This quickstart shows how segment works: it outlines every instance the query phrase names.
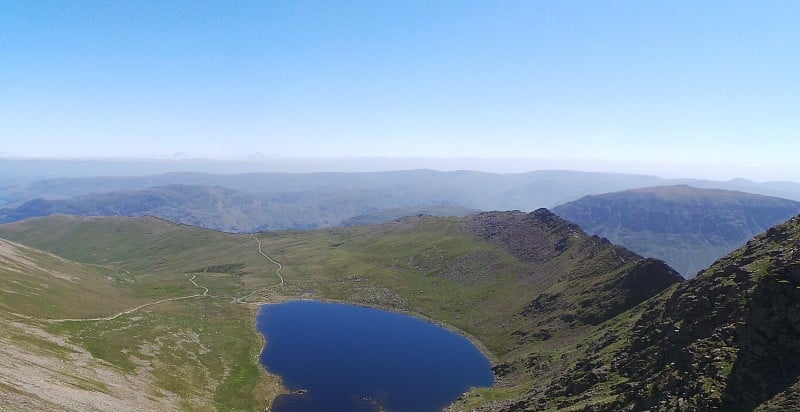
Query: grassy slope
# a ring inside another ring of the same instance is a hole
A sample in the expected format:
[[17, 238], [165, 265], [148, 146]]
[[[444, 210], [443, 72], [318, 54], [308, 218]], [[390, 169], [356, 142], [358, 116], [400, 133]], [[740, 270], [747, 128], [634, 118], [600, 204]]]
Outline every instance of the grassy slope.
[[[112, 407], [133, 408], [131, 402], [137, 398], [136, 392], [148, 392], [151, 382], [147, 373], [130, 380], [112, 365], [92, 356], [83, 348], [66, 341], [55, 329], [53, 324], [40, 319], [96, 316], [112, 311], [118, 311], [142, 302], [133, 289], [127, 286], [131, 279], [114, 271], [83, 265], [17, 244], [0, 239], [0, 395], [0, 410], [95, 410]], [[167, 397], [145, 396], [134, 401], [143, 407], [159, 409], [174, 408], [175, 404]]]
[[[603, 327], [579, 319], [598, 319], [622, 312], [619, 329], [624, 331], [625, 319], [635, 318], [618, 299], [613, 279], [632, 272], [640, 258], [587, 235], [567, 224], [530, 226], [540, 239], [522, 239], [521, 244], [534, 243], [542, 249], [532, 252], [547, 262], [522, 260], [508, 244], [475, 235], [464, 226], [471, 218], [415, 217], [383, 225], [303, 232], [299, 231], [258, 233], [266, 252], [284, 265], [285, 286], [270, 288], [276, 281], [274, 270], [257, 251], [253, 237], [220, 233], [148, 218], [75, 218], [62, 216], [30, 220], [0, 227], [0, 235], [85, 263], [130, 271], [135, 295], [152, 299], [198, 293], [183, 273], [225, 271], [233, 273], [200, 273], [196, 281], [211, 288], [211, 294], [257, 301], [271, 301], [289, 298], [331, 299], [383, 307], [423, 315], [466, 332], [482, 343], [496, 364], [499, 381], [494, 388], [474, 391], [454, 407], [458, 409], [510, 410], [512, 400], [542, 397], [548, 387], [561, 388], [558, 371], [577, 363], [591, 346], [583, 342]], [[225, 299], [203, 298], [154, 306], [133, 316], [99, 324], [64, 324], [54, 329], [126, 372], [134, 369], [138, 358], [166, 366], [152, 373], [159, 386], [180, 395], [189, 409], [207, 404], [196, 388], [209, 387], [208, 376], [227, 376], [214, 392], [213, 403], [222, 409], [256, 406], [246, 392], [256, 390], [261, 396], [275, 390], [274, 380], [254, 378], [259, 374], [253, 359], [259, 348], [248, 308]], [[529, 309], [532, 302], [538, 297], [555, 297], [551, 307]], [[506, 222], [512, 227], [541, 218], [512, 213], [520, 222]], [[225, 353], [230, 358], [219, 364], [205, 354]], [[559, 395], [565, 406], [579, 401], [567, 393]], [[599, 297], [601, 312], [595, 313], [591, 297]], [[270, 387], [259, 392], [257, 382]], [[499, 214], [490, 218], [506, 219], [507, 215]]]
[[420, 215], [443, 216], [467, 216], [477, 214], [481, 210], [455, 206], [414, 206], [412, 207], [387, 208], [368, 211], [349, 218], [341, 222], [338, 226], [351, 226], [386, 223], [404, 217]]
[[[43, 268], [36, 271], [3, 261], [0, 304], [21, 315], [18, 319], [55, 336], [68, 336], [70, 342], [86, 349], [95, 359], [112, 365], [115, 371], [131, 376], [146, 375], [155, 397], [176, 398], [180, 408], [194, 410], [260, 409], [280, 390], [277, 378], [267, 376], [255, 361], [264, 343], [253, 330], [254, 307], [232, 301], [276, 282], [271, 265], [257, 253], [255, 240], [184, 226], [178, 226], [154, 219], [81, 219], [57, 217], [5, 228], [9, 236], [32, 243], [31, 239], [41, 239], [38, 245], [73, 261], [18, 246], [30, 260]], [[76, 318], [108, 316], [141, 304], [167, 298], [197, 294], [203, 292], [188, 281], [187, 272], [200, 272], [196, 276], [196, 283], [211, 288], [214, 297], [201, 297], [155, 305], [110, 321], [47, 323], [30, 318]], [[81, 280], [73, 282], [54, 277], [47, 272], [66, 273]], [[40, 293], [35, 300], [25, 294]]]
[[276, 232], [260, 234], [268, 251], [280, 261], [288, 263], [283, 273], [287, 280], [286, 291], [292, 294], [353, 302], [412, 312], [433, 318], [475, 335], [495, 352], [503, 352], [503, 343], [495, 339], [499, 331], [510, 329], [504, 315], [512, 308], [522, 307], [530, 294], [515, 279], [528, 268], [497, 246], [473, 240], [463, 232], [461, 219], [424, 217], [404, 220], [393, 224], [309, 232]]
[[[294, 232], [261, 235], [266, 250], [283, 262], [294, 262], [282, 272], [288, 281], [281, 293], [293, 297], [310, 296], [384, 306], [424, 314], [470, 331], [495, 326], [504, 306], [522, 305], [523, 300], [500, 269], [515, 268], [517, 274], [526, 268], [494, 245], [473, 242], [460, 232], [460, 222], [443, 220], [423, 227], [417, 224], [385, 230], [366, 227], [338, 231]], [[26, 221], [2, 227], [2, 236], [39, 247], [91, 266], [69, 263], [81, 270], [87, 268], [99, 272], [87, 286], [100, 288], [104, 301], [77, 299], [85, 285], [64, 291], [76, 311], [64, 311], [62, 306], [49, 311], [35, 303], [29, 308], [16, 308], [29, 316], [62, 317], [106, 316], [147, 301], [198, 293], [183, 273], [232, 268], [235, 273], [199, 273], [197, 283], [211, 288], [211, 293], [241, 298], [275, 283], [274, 269], [257, 252], [253, 237], [224, 234], [147, 218], [79, 218], [60, 216]], [[177, 394], [186, 402], [181, 406], [192, 409], [211, 402], [202, 393], [216, 382], [208, 382], [208, 376], [233, 376], [233, 380], [224, 381], [213, 400], [219, 408], [249, 408], [252, 397], [240, 395], [257, 382], [258, 366], [253, 360], [262, 346], [252, 328], [253, 314], [247, 306], [232, 304], [223, 299], [204, 298], [167, 303], [107, 322], [72, 322], [47, 326], [52, 333], [69, 336], [71, 341], [88, 349], [95, 357], [105, 360], [126, 373], [134, 373], [143, 361], [155, 365], [152, 372], [156, 386]], [[475, 257], [455, 264], [474, 267], [475, 279], [448, 280], [437, 271], [466, 254]], [[105, 284], [104, 272], [113, 273], [124, 281], [112, 287]], [[275, 289], [266, 289], [249, 300], [269, 300]], [[502, 302], [488, 300], [500, 287], [502, 296], [518, 297]], [[227, 364], [214, 360], [221, 353], [228, 355]], [[46, 258], [69, 262], [49, 254], [41, 254]], [[451, 288], [456, 280], [466, 287]], [[53, 302], [51, 296], [41, 302]]]
[[4, 312], [17, 313], [40, 318], [79, 317], [88, 317], [99, 316], [109, 311], [121, 311], [128, 307], [144, 303], [129, 286], [132, 280], [126, 273], [103, 267], [87, 266], [47, 253], [18, 244], [0, 239], [0, 291], [2, 298], [0, 305]]

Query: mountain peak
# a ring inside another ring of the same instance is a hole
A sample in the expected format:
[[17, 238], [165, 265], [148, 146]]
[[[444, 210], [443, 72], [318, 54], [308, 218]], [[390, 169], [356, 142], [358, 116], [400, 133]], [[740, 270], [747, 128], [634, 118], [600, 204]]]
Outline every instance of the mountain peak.
[[554, 320], [554, 324], [577, 323], [597, 324], [651, 297], [665, 288], [681, 280], [680, 275], [664, 263], [655, 259], [646, 259], [621, 247], [611, 244], [607, 239], [588, 235], [576, 225], [563, 219], [546, 209], [539, 209], [527, 214], [520, 212], [489, 212], [479, 214], [468, 219], [465, 224], [467, 231], [480, 239], [494, 243], [506, 250], [518, 259], [531, 265], [530, 280], [537, 284], [541, 293], [522, 311], [527, 317], [533, 314]]

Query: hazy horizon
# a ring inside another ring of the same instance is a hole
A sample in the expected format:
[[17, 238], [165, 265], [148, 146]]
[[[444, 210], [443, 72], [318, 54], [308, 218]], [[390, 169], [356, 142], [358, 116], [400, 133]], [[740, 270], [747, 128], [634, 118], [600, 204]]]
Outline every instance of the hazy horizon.
[[531, 2], [264, 2], [38, 2], [7, 1], [0, 16], [0, 51], [5, 59], [0, 69], [0, 158], [113, 159], [206, 159], [216, 162], [244, 162], [291, 171], [318, 168], [355, 171], [420, 168], [517, 172], [546, 169], [598, 171], [726, 180], [735, 178], [800, 181], [795, 154], [800, 152], [799, 56], [798, 2]]
[[667, 179], [694, 179], [724, 182], [739, 179], [744, 179], [755, 182], [800, 182], [800, 177], [775, 179], [731, 172], [726, 174], [719, 170], [708, 169], [706, 173], [685, 174], [678, 170], [657, 170], [645, 167], [616, 167], [612, 165], [599, 163], [588, 167], [580, 161], [569, 162], [545, 159], [508, 158], [504, 159], [469, 158], [447, 158], [443, 159], [387, 157], [291, 158], [214, 159], [165, 157], [137, 158], [60, 158], [6, 157], [0, 156], [0, 167], [4, 164], [14, 166], [0, 169], [0, 177], [54, 178], [59, 177], [139, 176], [186, 172], [217, 174], [268, 173], [336, 173], [387, 172], [426, 169], [444, 172], [469, 171], [503, 174], [516, 174], [543, 171], [564, 171], [586, 173], [602, 173], [651, 176]]

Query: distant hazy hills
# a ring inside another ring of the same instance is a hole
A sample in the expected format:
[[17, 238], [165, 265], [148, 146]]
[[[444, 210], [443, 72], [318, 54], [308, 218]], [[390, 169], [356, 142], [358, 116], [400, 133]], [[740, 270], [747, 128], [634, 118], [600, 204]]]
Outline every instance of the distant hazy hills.
[[[407, 202], [391, 194], [367, 190], [344, 189], [337, 192], [294, 192], [251, 194], [217, 186], [172, 185], [141, 190], [86, 194], [63, 199], [34, 199], [12, 208], [0, 209], [0, 223], [12, 222], [33, 217], [61, 214], [81, 216], [153, 216], [179, 223], [187, 224], [229, 232], [247, 232], [278, 229], [306, 229], [339, 225], [346, 219]], [[440, 207], [430, 206], [425, 208], [407, 209], [408, 213], [417, 213], [454, 215], [471, 213], [466, 209], [455, 209], [442, 207], [442, 213], [438, 213]], [[377, 214], [389, 220], [406, 209], [393, 209], [395, 214]], [[362, 220], [369, 221], [376, 217], [363, 216]]]
[[557, 204], [576, 199], [584, 195], [658, 184], [664, 180], [650, 176], [562, 171], [541, 171], [518, 174], [500, 174], [470, 171], [444, 172], [429, 170], [410, 170], [408, 171], [351, 173], [258, 173], [231, 175], [219, 175], [196, 173], [174, 173], [150, 176], [124, 177], [58, 178], [34, 181], [0, 189], [0, 197], [11, 205], [38, 198], [48, 199], [73, 197], [93, 193], [142, 190], [147, 188], [173, 185], [216, 186], [251, 194], [281, 193], [330, 194], [344, 193], [345, 198], [349, 191], [370, 191], [404, 200], [404, 204], [396, 203], [393, 207], [445, 204], [484, 210], [531, 210], [541, 207], [551, 207]]
[[279, 229], [309, 229], [335, 226], [385, 222], [403, 216], [419, 214], [442, 215], [466, 215], [481, 210], [530, 210], [543, 206], [549, 206], [603, 189], [613, 190], [640, 185], [657, 178], [644, 176], [558, 171], [545, 171], [507, 175], [468, 171], [442, 172], [427, 170], [357, 173], [260, 173], [233, 175], [218, 175], [194, 173], [176, 173], [139, 177], [56, 178], [12, 185], [0, 189], [0, 201], [7, 207], [0, 209], [0, 222], [11, 222], [37, 216], [68, 214], [84, 216], [136, 216], [151, 215], [177, 222], [225, 231], [238, 232]]
[[554, 212], [566, 219], [576, 223], [586, 232], [607, 238], [614, 243], [646, 256], [662, 259], [686, 277], [694, 276], [698, 271], [707, 267], [717, 259], [741, 246], [752, 237], [779, 223], [783, 222], [800, 212], [800, 202], [784, 199], [741, 192], [715, 189], [703, 189], [686, 186], [659, 186], [584, 197], [578, 200], [554, 208]]
[[48, 214], [156, 216], [177, 222], [234, 232], [275, 229], [305, 229], [388, 221], [405, 214], [462, 215], [477, 210], [517, 210], [528, 211], [543, 207], [549, 208], [584, 196], [640, 187], [683, 183], [698, 187], [733, 189], [800, 200], [800, 184], [788, 182], [756, 183], [741, 179], [725, 182], [697, 180], [668, 180], [652, 176], [564, 171], [539, 171], [515, 174], [499, 174], [470, 171], [442, 172], [430, 170], [363, 173], [257, 173], [230, 175], [191, 173], [172, 173], [149, 176], [121, 177], [60, 178], [29, 181], [6, 179], [0, 189], [0, 221], [7, 222]]

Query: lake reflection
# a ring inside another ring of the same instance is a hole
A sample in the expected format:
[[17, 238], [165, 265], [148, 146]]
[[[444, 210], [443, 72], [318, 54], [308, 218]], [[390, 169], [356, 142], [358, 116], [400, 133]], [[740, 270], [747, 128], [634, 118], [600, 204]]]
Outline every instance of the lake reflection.
[[288, 389], [304, 393], [278, 397], [273, 406], [273, 412], [343, 411], [436, 411], [451, 403], [471, 387], [492, 385], [493, 379], [490, 362], [469, 340], [444, 328], [407, 315], [349, 305], [304, 301], [296, 301], [262, 306], [257, 319], [257, 326], [268, 342], [261, 356], [261, 362], [270, 372], [280, 375]]

